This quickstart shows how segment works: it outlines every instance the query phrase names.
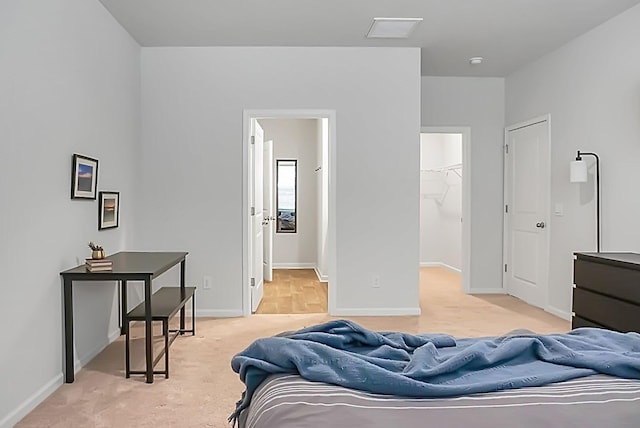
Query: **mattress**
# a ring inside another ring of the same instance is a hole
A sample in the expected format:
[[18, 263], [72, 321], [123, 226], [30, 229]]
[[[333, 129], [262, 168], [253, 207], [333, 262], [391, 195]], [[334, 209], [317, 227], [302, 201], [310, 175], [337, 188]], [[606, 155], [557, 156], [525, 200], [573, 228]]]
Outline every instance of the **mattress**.
[[450, 398], [422, 399], [373, 394], [318, 382], [308, 381], [296, 375], [270, 375], [257, 389], [249, 407], [240, 414], [239, 423], [240, 428], [363, 427], [374, 428], [404, 426], [408, 427], [485, 428], [507, 427], [528, 428], [608, 427], [623, 428], [640, 428], [640, 380], [631, 380], [602, 375], [595, 375], [538, 387], [531, 387]]

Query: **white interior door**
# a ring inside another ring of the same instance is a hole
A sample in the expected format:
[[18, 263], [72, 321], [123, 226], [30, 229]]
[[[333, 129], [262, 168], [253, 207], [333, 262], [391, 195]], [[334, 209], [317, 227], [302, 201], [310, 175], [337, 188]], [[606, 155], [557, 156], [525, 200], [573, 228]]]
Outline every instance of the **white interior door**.
[[250, 198], [251, 231], [250, 259], [251, 303], [252, 312], [256, 311], [262, 299], [264, 290], [263, 283], [263, 240], [264, 236], [263, 231], [263, 207], [264, 203], [263, 198], [263, 159], [264, 155], [263, 140], [263, 130], [258, 122], [252, 118], [252, 139], [249, 152], [251, 169], [252, 173]]
[[274, 167], [273, 146], [273, 140], [264, 141], [264, 154], [263, 163], [264, 167], [263, 198], [263, 208], [264, 212], [263, 221], [263, 234], [264, 238], [263, 255], [264, 260], [263, 269], [264, 281], [273, 281], [273, 242], [275, 225], [274, 202], [274, 176], [273, 171]]
[[508, 293], [538, 307], [545, 308], [547, 300], [549, 250], [548, 245], [549, 182], [550, 178], [549, 139], [549, 123], [547, 119], [512, 129], [507, 129], [507, 139], [505, 170], [506, 207], [505, 212], [505, 283]]

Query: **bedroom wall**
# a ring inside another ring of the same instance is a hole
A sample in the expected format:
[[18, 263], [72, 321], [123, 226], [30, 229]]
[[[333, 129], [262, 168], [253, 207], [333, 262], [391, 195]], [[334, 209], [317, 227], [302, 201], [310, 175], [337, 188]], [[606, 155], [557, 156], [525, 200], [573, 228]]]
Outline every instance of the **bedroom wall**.
[[[336, 281], [336, 312], [340, 314], [405, 314], [418, 312], [419, 220], [418, 198], [420, 110], [420, 51], [414, 48], [142, 48], [142, 185], [145, 191], [140, 197], [141, 211], [136, 224], [136, 242], [151, 248], [189, 250], [187, 281], [201, 286], [203, 274], [214, 276], [213, 289], [199, 291], [198, 310], [201, 315], [236, 316], [242, 314], [242, 146], [242, 122], [244, 109], [330, 109], [336, 111], [336, 201], [337, 267], [331, 279]], [[403, 212], [403, 228], [390, 227], [386, 206]], [[381, 288], [372, 288], [370, 279], [373, 273], [380, 275]], [[393, 161], [389, 160], [389, 148], [393, 146]], [[270, 67], [257, 67], [268, 62]]]
[[[264, 131], [264, 140], [274, 140], [274, 161], [281, 159], [297, 159], [297, 233], [275, 233], [273, 244], [273, 262], [275, 268], [294, 268], [298, 267], [315, 268], [317, 257], [318, 223], [317, 188], [316, 177], [318, 137], [318, 119], [261, 119], [259, 121]], [[274, 181], [276, 176], [276, 170], [274, 166]], [[274, 193], [276, 188], [274, 183]]]
[[471, 260], [470, 285], [472, 293], [500, 292], [502, 285], [502, 245], [503, 223], [502, 218], [503, 190], [502, 148], [503, 144], [505, 87], [503, 78], [433, 77], [422, 77], [421, 84], [422, 103], [421, 114], [422, 126], [467, 126], [471, 128], [470, 143], [470, 203], [471, 215], [470, 222]]
[[[110, 253], [129, 247], [135, 199], [134, 161], [139, 133], [139, 47], [98, 1], [72, 0], [0, 1], [0, 191], [2, 207], [0, 211], [0, 310], [5, 324], [0, 354], [0, 427], [12, 426], [62, 383], [63, 356], [61, 271], [79, 264], [89, 253], [87, 242], [94, 239]], [[119, 334], [116, 285], [93, 283], [74, 286], [76, 356], [85, 363]], [[97, 232], [98, 202], [93, 200], [70, 200], [71, 158], [74, 152], [98, 158], [98, 189], [121, 191], [120, 228]]]
[[[550, 228], [549, 306], [557, 313], [570, 317], [572, 278], [572, 252], [577, 251], [595, 251], [596, 245], [594, 169], [590, 169], [590, 182], [582, 184], [569, 182], [569, 162], [575, 158], [577, 150], [596, 152], [601, 160], [602, 234], [602, 251], [640, 251], [640, 229], [637, 225], [640, 214], [640, 198], [636, 197], [635, 187], [640, 181], [639, 161], [640, 157], [640, 62], [637, 43], [640, 38], [640, 6], [636, 6], [537, 61], [507, 77], [506, 120], [509, 125], [545, 114], [551, 114], [551, 208], [560, 203], [564, 208], [564, 216], [556, 216], [549, 212]], [[585, 158], [590, 165], [594, 158]]]
[[[452, 171], [444, 172], [431, 172], [426, 170], [462, 163], [462, 134], [429, 134], [421, 133], [421, 189], [420, 210], [421, 266], [442, 265], [459, 273], [462, 268], [462, 178]], [[459, 168], [458, 173], [462, 174], [463, 170]], [[438, 194], [434, 195], [435, 190]]]

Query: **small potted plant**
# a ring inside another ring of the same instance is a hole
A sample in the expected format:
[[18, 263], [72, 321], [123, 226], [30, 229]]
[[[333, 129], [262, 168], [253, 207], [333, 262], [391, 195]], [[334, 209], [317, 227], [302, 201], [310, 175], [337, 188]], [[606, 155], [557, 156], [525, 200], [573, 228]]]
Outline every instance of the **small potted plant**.
[[90, 247], [92, 251], [91, 258], [94, 259], [102, 259], [106, 256], [105, 255], [103, 247], [99, 245], [92, 242], [88, 242], [89, 249]]

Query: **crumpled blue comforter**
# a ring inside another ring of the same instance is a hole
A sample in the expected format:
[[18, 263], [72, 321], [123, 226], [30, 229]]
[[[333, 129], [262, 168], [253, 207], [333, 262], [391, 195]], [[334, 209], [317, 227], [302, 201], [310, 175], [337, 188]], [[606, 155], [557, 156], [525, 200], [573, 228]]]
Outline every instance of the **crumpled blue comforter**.
[[580, 328], [565, 334], [538, 335], [524, 330], [499, 337], [458, 339], [442, 334], [427, 334], [413, 335], [395, 332], [376, 332], [368, 330], [349, 320], [336, 320], [281, 335], [258, 339], [232, 359], [231, 364], [247, 387], [229, 420], [235, 420], [240, 412], [248, 406], [255, 390], [268, 375], [275, 373], [299, 374], [303, 378], [375, 393], [414, 397], [446, 397], [541, 385], [599, 373], [628, 378], [640, 379], [640, 333], [620, 333], [602, 329]]

